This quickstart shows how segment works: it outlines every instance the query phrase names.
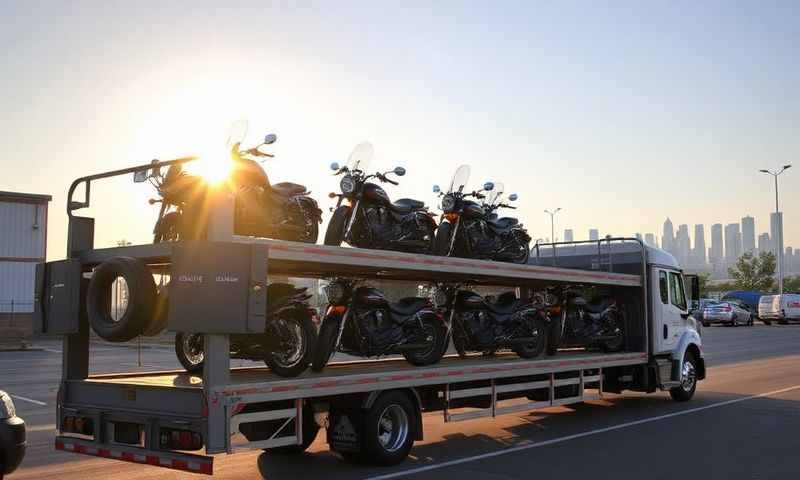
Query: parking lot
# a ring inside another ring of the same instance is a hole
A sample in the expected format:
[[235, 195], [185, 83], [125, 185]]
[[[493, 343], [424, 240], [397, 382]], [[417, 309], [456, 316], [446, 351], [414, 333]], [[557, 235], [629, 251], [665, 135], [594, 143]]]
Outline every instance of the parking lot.
[[[408, 462], [389, 469], [348, 465], [327, 450], [322, 433], [306, 455], [291, 457], [248, 452], [216, 458], [215, 478], [261, 479], [257, 464], [267, 479], [293, 478], [301, 471], [307, 479], [396, 478], [432, 479], [447, 476], [474, 479], [528, 478], [534, 473], [541, 478], [576, 478], [581, 475], [626, 479], [653, 478], [676, 478], [777, 479], [798, 478], [800, 468], [792, 460], [799, 444], [796, 433], [800, 427], [800, 326], [764, 326], [758, 323], [753, 327], [712, 327], [703, 329], [704, 351], [709, 369], [707, 380], [701, 383], [694, 401], [682, 405], [671, 401], [666, 393], [612, 395], [603, 401], [454, 424], [443, 424], [438, 413], [427, 414], [425, 440], [417, 443]], [[13, 395], [19, 413], [29, 424], [29, 450], [21, 469], [9, 478], [16, 479], [60, 478], [166, 479], [191, 478], [192, 474], [56, 452], [53, 447], [56, 394], [60, 375], [60, 342], [46, 341], [37, 343], [41, 350], [24, 352], [0, 352], [0, 387]], [[92, 373], [139, 370], [137, 349], [106, 344], [93, 346]], [[143, 348], [143, 370], [179, 368], [171, 347]], [[680, 471], [693, 472], [686, 478]]]

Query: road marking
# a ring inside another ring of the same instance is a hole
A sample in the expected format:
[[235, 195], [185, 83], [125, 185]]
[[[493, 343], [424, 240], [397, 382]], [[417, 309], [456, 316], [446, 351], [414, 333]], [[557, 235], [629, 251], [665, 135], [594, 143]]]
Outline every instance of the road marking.
[[43, 406], [48, 405], [44, 402], [43, 402], [25, 397], [20, 396], [12, 394], [9, 394], [9, 396], [15, 399], [24, 401], [32, 403], [38, 405]]
[[712, 404], [671, 413], [624, 423], [612, 426], [529, 444], [521, 445], [487, 453], [444, 462], [366, 478], [365, 480], [386, 480], [467, 463], [525, 450], [561, 443], [572, 440], [661, 420], [734, 404], [750, 400], [766, 397], [800, 389], [800, 385], [793, 386], [760, 394], [729, 400]]

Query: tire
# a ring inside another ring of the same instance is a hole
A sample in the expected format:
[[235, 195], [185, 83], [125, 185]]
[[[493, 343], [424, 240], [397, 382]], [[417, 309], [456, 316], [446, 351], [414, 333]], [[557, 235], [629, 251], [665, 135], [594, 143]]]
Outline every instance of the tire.
[[516, 354], [522, 358], [528, 359], [535, 358], [542, 354], [545, 351], [547, 344], [548, 331], [546, 322], [541, 318], [533, 318], [533, 328], [531, 333], [535, 339], [533, 342], [527, 343], [520, 345], [515, 345], [513, 349]]
[[683, 362], [681, 366], [681, 385], [670, 389], [670, 394], [673, 400], [680, 402], [688, 401], [693, 397], [696, 390], [697, 382], [697, 362], [693, 353], [688, 350], [684, 356]]
[[[96, 333], [105, 340], [115, 342], [123, 342], [128, 341], [142, 334], [154, 316], [157, 295], [156, 286], [151, 273], [146, 264], [137, 259], [129, 257], [114, 257], [99, 265], [95, 270], [89, 283], [87, 293], [87, 311], [90, 324]], [[125, 280], [128, 290], [128, 305], [123, 315], [116, 322], [111, 315], [111, 286], [118, 276]]]
[[298, 202], [299, 207], [295, 210], [296, 218], [296, 222], [301, 222], [306, 223], [307, 229], [292, 240], [301, 242], [314, 244], [317, 242], [319, 233], [319, 220], [321, 213], [315, 201], [309, 197], [302, 197]]
[[296, 455], [305, 452], [308, 448], [315, 440], [320, 429], [314, 418], [314, 411], [310, 403], [303, 406], [302, 444], [298, 445], [291, 445], [269, 449], [264, 449], [265, 452], [289, 455]]
[[437, 256], [447, 256], [450, 248], [452, 224], [448, 222], [441, 222], [436, 231], [433, 249], [433, 254]]
[[625, 339], [625, 331], [624, 327], [625, 323], [625, 317], [623, 311], [619, 311], [615, 314], [619, 316], [615, 321], [619, 327], [619, 333], [617, 336], [610, 340], [603, 341], [601, 347], [604, 352], [617, 352], [624, 349]]
[[754, 327], [754, 320], [752, 315], [750, 315], [746, 324], [746, 326], [752, 327], [753, 325]]
[[323, 321], [319, 333], [316, 346], [313, 353], [311, 367], [313, 371], [318, 372], [323, 370], [335, 352], [337, 339], [340, 323], [344, 319], [338, 317], [326, 317]]
[[422, 320], [422, 327], [425, 333], [426, 339], [430, 343], [430, 347], [424, 350], [419, 350], [404, 352], [403, 355], [408, 362], [416, 366], [422, 366], [431, 365], [439, 362], [444, 354], [446, 349], [447, 330], [444, 324], [434, 314], [427, 314]]
[[203, 371], [204, 361], [204, 345], [203, 347], [204, 338], [202, 334], [196, 333], [176, 332], [174, 342], [176, 356], [181, 364], [188, 373], [193, 374], [198, 374]]
[[468, 357], [468, 341], [466, 337], [466, 333], [459, 328], [453, 327], [452, 331], [451, 329], [453, 340], [453, 345], [459, 357], [463, 359]]
[[328, 225], [324, 241], [324, 245], [335, 246], [340, 246], [344, 240], [345, 226], [350, 211], [350, 207], [344, 206], [339, 206], [334, 212]]
[[[275, 374], [284, 377], [296, 377], [306, 370], [311, 362], [316, 342], [315, 327], [310, 315], [298, 309], [286, 311], [283, 315], [279, 314], [270, 320], [266, 328], [266, 333], [271, 340], [276, 340], [281, 343], [270, 349], [271, 351], [265, 356], [264, 361]], [[289, 342], [293, 343], [289, 356], [280, 354]]]
[[390, 391], [379, 396], [375, 402], [365, 414], [361, 440], [362, 450], [359, 460], [371, 464], [383, 466], [391, 466], [401, 463], [408, 455], [413, 445], [415, 436], [415, 418], [420, 413], [406, 394], [396, 391]]
[[551, 319], [550, 323], [548, 326], [547, 345], [546, 350], [548, 356], [552, 356], [556, 355], [558, 349], [561, 344], [562, 338], [562, 322], [564, 321], [563, 317], [560, 313], [555, 319]]
[[733, 327], [738, 327], [737, 317], [734, 316], [731, 321], [730, 326]]
[[526, 242], [524, 246], [525, 249], [523, 253], [519, 256], [517, 256], [512, 259], [512, 263], [519, 264], [527, 264], [530, 254], [530, 247], [529, 242]]

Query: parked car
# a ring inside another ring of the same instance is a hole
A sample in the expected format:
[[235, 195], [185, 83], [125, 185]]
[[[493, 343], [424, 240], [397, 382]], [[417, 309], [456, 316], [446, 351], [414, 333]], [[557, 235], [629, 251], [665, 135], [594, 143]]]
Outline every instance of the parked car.
[[789, 321], [795, 321], [800, 320], [800, 294], [784, 294], [780, 295], [765, 295], [760, 298], [759, 305], [759, 316], [768, 326], [772, 320], [776, 320], [781, 324], [785, 324]]
[[20, 464], [25, 455], [26, 443], [26, 435], [25, 422], [20, 417], [16, 416], [15, 406], [10, 396], [5, 392], [0, 389], [0, 478], [14, 471]]
[[721, 299], [721, 301], [737, 300], [747, 308], [757, 320], [758, 318], [759, 300], [764, 294], [760, 292], [741, 290], [726, 293]]
[[734, 300], [710, 304], [703, 309], [702, 320], [703, 326], [708, 326], [715, 323], [727, 324], [733, 326], [743, 325], [752, 326], [754, 315], [739, 302]]
[[705, 298], [698, 301], [692, 301], [691, 316], [697, 320], [698, 322], [703, 323], [703, 313], [705, 308], [709, 306], [720, 302], [718, 300], [707, 298]]

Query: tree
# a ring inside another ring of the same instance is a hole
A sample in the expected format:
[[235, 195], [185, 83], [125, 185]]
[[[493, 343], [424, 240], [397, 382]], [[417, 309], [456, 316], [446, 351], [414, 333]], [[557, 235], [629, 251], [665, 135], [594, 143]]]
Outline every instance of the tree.
[[711, 273], [707, 272], [697, 273], [698, 278], [700, 297], [704, 298], [708, 297], [710, 289], [709, 280], [710, 282]]
[[784, 293], [796, 293], [800, 292], [800, 276], [792, 276], [784, 278]]
[[729, 268], [728, 272], [733, 281], [737, 289], [766, 292], [772, 289], [774, 282], [774, 275], [776, 267], [776, 263], [775, 256], [770, 252], [761, 252], [757, 258], [752, 253], [748, 252], [739, 257], [735, 265]]

